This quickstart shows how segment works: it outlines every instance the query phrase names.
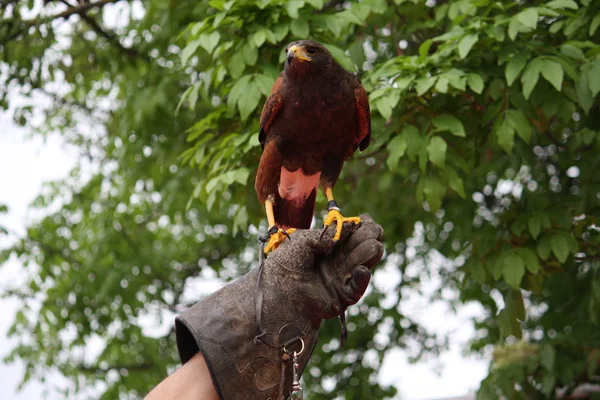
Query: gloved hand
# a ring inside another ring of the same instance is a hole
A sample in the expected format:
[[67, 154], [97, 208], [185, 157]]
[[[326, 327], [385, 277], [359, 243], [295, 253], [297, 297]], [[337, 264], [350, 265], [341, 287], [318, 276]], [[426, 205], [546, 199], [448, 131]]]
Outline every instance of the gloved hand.
[[225, 400], [248, 399], [283, 399], [291, 395], [294, 368], [298, 381], [316, 345], [319, 326], [322, 320], [344, 315], [346, 308], [359, 300], [366, 290], [371, 276], [369, 271], [383, 256], [382, 236], [384, 230], [367, 216], [361, 216], [362, 222], [358, 225], [347, 224], [338, 243], [332, 245], [333, 229], [321, 237], [322, 230], [298, 230], [266, 259], [262, 269], [255, 269], [199, 302], [176, 318], [176, 332], [178, 349], [183, 364], [201, 350], [210, 371], [213, 383], [220, 397]]

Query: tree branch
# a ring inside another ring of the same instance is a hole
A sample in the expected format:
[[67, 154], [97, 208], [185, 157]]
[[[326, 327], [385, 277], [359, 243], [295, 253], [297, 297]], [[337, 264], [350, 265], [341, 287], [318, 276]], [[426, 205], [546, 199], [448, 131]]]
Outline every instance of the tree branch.
[[95, 2], [86, 3], [70, 8], [60, 13], [50, 17], [43, 18], [39, 23], [34, 20], [26, 21], [34, 25], [51, 21], [55, 19], [65, 18], [65, 19], [75, 14], [81, 14], [86, 12], [91, 9], [96, 7], [100, 8], [108, 4], [112, 3], [116, 3], [123, 0], [99, 0]]
[[86, 3], [73, 7], [71, 7], [60, 13], [51, 16], [21, 21], [20, 27], [15, 32], [0, 40], [0, 46], [4, 46], [8, 42], [16, 38], [20, 35], [28, 31], [32, 27], [41, 25], [59, 19], [66, 19], [75, 14], [81, 15], [94, 8], [100, 8], [108, 4], [115, 3], [123, 0], [99, 0], [95, 2]]
[[[117, 35], [102, 28], [98, 22], [93, 18], [88, 15], [84, 12], [80, 12], [82, 13], [78, 13], [84, 22], [95, 32], [100, 36], [104, 38], [109, 42], [117, 47], [119, 51], [128, 57], [133, 59], [137, 58], [141, 56], [135, 49], [131, 48], [127, 48], [122, 45], [118, 39]], [[69, 7], [73, 7], [65, 0], [60, 0], [61, 2]], [[146, 56], [142, 56], [146, 60], [150, 60]]]

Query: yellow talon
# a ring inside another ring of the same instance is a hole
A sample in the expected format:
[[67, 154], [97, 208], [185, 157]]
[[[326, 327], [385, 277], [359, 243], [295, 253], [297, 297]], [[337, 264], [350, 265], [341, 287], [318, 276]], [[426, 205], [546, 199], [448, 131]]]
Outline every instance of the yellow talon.
[[333, 238], [334, 242], [340, 240], [342, 230], [344, 222], [348, 222], [356, 224], [360, 223], [361, 221], [359, 217], [343, 217], [339, 210], [331, 209], [328, 214], [324, 221], [324, 226], [330, 226], [334, 221], [336, 224], [336, 232]]
[[290, 234], [294, 233], [296, 230], [295, 228], [291, 228], [285, 231], [279, 228], [275, 233], [270, 235], [268, 243], [265, 245], [264, 252], [265, 254], [269, 254], [277, 248], [288, 238]]

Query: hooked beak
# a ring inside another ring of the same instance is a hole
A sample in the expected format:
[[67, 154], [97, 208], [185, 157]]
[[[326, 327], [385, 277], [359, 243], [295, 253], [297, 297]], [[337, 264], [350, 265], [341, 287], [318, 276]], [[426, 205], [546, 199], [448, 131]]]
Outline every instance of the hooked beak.
[[288, 50], [287, 56], [287, 60], [288, 64], [290, 64], [294, 58], [304, 61], [311, 62], [310, 58], [305, 51], [304, 48], [301, 48], [296, 45], [292, 45]]

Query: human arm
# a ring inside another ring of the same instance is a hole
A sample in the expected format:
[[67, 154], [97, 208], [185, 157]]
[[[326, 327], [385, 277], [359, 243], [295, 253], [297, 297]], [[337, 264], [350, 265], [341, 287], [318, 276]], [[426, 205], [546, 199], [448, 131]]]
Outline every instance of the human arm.
[[206, 363], [202, 354], [199, 352], [185, 364], [165, 379], [158, 385], [146, 396], [144, 400], [196, 400], [200, 399], [207, 400], [219, 400], [219, 397], [213, 385], [211, 377]]

